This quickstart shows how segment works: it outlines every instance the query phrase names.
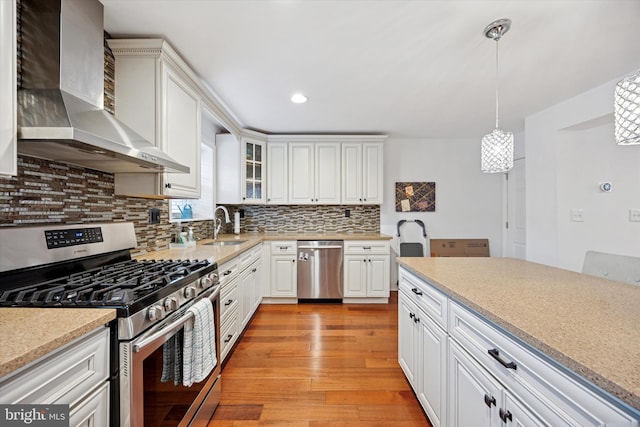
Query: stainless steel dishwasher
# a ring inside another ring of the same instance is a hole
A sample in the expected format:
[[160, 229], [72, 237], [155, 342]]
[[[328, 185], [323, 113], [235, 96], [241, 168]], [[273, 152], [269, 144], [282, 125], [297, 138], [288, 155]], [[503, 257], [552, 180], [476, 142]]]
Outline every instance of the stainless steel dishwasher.
[[343, 296], [343, 241], [336, 240], [314, 241], [298, 240], [297, 245], [297, 295], [299, 300], [341, 300]]

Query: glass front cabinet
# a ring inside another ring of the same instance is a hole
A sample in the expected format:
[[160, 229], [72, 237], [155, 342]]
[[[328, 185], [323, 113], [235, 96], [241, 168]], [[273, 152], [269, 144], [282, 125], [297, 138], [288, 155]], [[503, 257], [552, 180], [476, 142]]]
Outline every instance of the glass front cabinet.
[[264, 184], [264, 170], [265, 160], [264, 155], [265, 151], [264, 142], [243, 138], [242, 141], [242, 148], [244, 155], [244, 174], [242, 181], [244, 188], [243, 203], [265, 203]]

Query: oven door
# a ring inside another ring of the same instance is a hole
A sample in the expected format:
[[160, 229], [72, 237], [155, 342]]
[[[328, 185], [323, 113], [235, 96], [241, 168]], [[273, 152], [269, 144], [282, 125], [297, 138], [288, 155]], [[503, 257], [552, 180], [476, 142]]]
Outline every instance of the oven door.
[[219, 285], [200, 295], [194, 303], [201, 298], [206, 297], [212, 301], [214, 311], [216, 343], [215, 351], [217, 363], [211, 373], [202, 381], [187, 387], [180, 384], [175, 385], [173, 380], [162, 381], [163, 371], [163, 356], [164, 344], [172, 337], [181, 332], [185, 324], [192, 321], [192, 317], [185, 314], [188, 307], [184, 307], [138, 337], [129, 342], [120, 342], [120, 373], [119, 377], [120, 387], [120, 426], [125, 427], [162, 426], [206, 426], [220, 401], [220, 340]]

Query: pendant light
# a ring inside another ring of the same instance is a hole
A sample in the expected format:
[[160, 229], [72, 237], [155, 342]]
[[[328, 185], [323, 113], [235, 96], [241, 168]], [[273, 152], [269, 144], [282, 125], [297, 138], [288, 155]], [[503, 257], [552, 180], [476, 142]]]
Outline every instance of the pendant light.
[[498, 99], [499, 89], [498, 44], [500, 39], [510, 28], [511, 24], [511, 20], [507, 19], [500, 19], [489, 24], [484, 30], [484, 35], [488, 38], [493, 39], [496, 43], [496, 121], [494, 130], [482, 138], [481, 151], [481, 170], [485, 173], [497, 173], [509, 171], [513, 166], [514, 137], [512, 132], [504, 131], [499, 128], [499, 103]]
[[640, 69], [633, 74], [624, 78], [616, 85], [615, 94], [614, 112], [615, 120], [615, 138], [618, 145], [636, 145], [640, 144]]

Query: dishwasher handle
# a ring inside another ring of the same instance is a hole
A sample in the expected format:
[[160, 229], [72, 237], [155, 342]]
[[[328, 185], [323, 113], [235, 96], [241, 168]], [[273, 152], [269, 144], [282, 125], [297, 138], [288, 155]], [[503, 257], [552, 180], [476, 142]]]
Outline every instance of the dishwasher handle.
[[326, 246], [298, 246], [298, 249], [343, 249], [343, 246], [335, 245], [330, 245]]

